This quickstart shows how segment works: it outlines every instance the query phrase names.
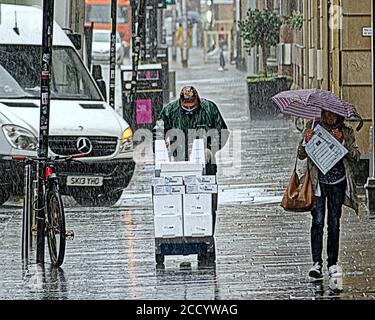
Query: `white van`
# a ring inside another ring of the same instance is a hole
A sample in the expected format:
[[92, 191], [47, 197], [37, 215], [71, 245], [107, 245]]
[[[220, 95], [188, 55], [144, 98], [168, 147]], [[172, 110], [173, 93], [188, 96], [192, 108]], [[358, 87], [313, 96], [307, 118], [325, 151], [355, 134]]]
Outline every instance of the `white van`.
[[[49, 151], [51, 155], [67, 155], [86, 152], [87, 156], [69, 164], [63, 164], [59, 171], [63, 174], [62, 192], [67, 195], [72, 195], [77, 202], [83, 205], [112, 205], [119, 199], [123, 190], [129, 183], [134, 171], [132, 131], [128, 124], [106, 103], [97, 84], [83, 63], [71, 41], [61, 28], [55, 22], [54, 27], [52, 69]], [[42, 26], [42, 9], [29, 6], [0, 4], [0, 160], [0, 205], [7, 201], [10, 195], [21, 195], [23, 191], [23, 164], [10, 160], [10, 156], [17, 155], [36, 156], [37, 138], [39, 131], [39, 121]]]

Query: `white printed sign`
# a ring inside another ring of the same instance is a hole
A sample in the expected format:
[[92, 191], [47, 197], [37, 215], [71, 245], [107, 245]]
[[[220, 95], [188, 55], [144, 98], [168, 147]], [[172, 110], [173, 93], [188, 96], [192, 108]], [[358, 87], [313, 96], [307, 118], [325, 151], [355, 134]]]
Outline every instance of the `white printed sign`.
[[363, 27], [362, 30], [362, 36], [367, 37], [372, 37], [372, 27]]
[[329, 132], [319, 125], [314, 129], [315, 133], [305, 147], [306, 152], [310, 158], [317, 166], [322, 173], [325, 174], [338, 162], [346, 155], [348, 151], [336, 138], [332, 136]]

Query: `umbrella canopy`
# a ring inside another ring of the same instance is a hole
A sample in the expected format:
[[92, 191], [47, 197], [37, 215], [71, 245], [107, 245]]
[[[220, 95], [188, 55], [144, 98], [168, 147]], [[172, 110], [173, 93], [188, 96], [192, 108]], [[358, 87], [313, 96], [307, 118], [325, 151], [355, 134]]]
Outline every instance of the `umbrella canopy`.
[[287, 114], [301, 118], [315, 120], [320, 118], [322, 109], [323, 110], [329, 111], [342, 116], [347, 120], [361, 120], [361, 118], [354, 106], [342, 100], [329, 91], [318, 89], [303, 89], [299, 90], [294, 90], [284, 91], [271, 98], [277, 105], [280, 108], [281, 112]]

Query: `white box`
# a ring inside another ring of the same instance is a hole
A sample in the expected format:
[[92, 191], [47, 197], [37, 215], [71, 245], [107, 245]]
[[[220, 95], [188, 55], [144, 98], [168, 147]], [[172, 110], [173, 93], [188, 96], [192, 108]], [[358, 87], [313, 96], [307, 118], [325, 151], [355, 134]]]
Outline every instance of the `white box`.
[[[162, 163], [160, 165], [161, 172], [203, 172], [204, 165], [203, 165], [199, 163], [194, 163], [183, 161], [174, 161], [176, 162]], [[182, 174], [173, 174], [177, 176], [182, 176]]]
[[177, 186], [171, 185], [167, 186], [163, 185], [155, 185], [157, 186], [153, 186], [153, 194], [156, 195], [171, 195], [178, 194], [180, 195], [185, 193], [185, 187], [183, 186]]
[[155, 216], [182, 215], [182, 196], [180, 195], [160, 195], [156, 196], [153, 196], [153, 202], [154, 214]]
[[186, 185], [186, 193], [189, 194], [209, 193], [218, 193], [218, 185], [216, 184], [198, 184], [194, 185]]
[[200, 176], [192, 175], [188, 175], [183, 177], [184, 183], [185, 185], [192, 184], [216, 184], [216, 176], [214, 175], [206, 175]]
[[177, 215], [173, 216], [154, 216], [154, 227], [155, 237], [158, 238], [165, 238], [182, 237], [183, 235], [183, 228], [182, 215]]
[[212, 214], [212, 194], [184, 194], [183, 197], [183, 211], [184, 215], [195, 214]]
[[158, 177], [152, 178], [152, 184], [153, 186], [160, 185], [181, 185], [183, 184], [183, 180], [182, 176], [165, 176], [161, 177]]
[[196, 171], [181, 171], [177, 172], [171, 171], [161, 171], [160, 174], [161, 177], [167, 176], [171, 176], [176, 175], [182, 176], [199, 175], [197, 176], [202, 175], [203, 169], [202, 170]]
[[212, 227], [213, 219], [212, 214], [184, 214], [184, 236], [200, 237], [201, 236], [212, 236]]

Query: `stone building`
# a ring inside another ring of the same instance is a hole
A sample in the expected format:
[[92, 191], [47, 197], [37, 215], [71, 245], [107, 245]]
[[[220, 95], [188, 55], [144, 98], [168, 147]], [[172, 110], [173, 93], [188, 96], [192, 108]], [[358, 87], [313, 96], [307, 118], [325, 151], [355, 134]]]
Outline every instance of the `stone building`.
[[[330, 90], [340, 97], [356, 106], [364, 121], [364, 126], [362, 130], [356, 133], [357, 142], [362, 154], [361, 164], [359, 169], [363, 183], [368, 175], [370, 154], [370, 127], [372, 123], [372, 109], [371, 36], [368, 32], [371, 25], [371, 0], [359, 0], [355, 1], [345, 0], [316, 0], [312, 1], [304, 0], [304, 30], [303, 83], [303, 88], [320, 88]], [[351, 125], [356, 126], [356, 122]]]
[[[302, 12], [303, 0], [236, 0], [236, 11], [235, 20], [244, 20], [249, 9], [269, 10], [280, 16], [283, 23], [280, 32], [280, 44], [276, 47], [271, 49], [271, 54], [268, 60], [268, 68], [274, 72], [283, 75], [293, 76], [296, 69], [302, 74], [302, 63], [301, 59], [295, 57], [297, 53], [302, 57], [302, 30], [296, 30], [292, 28], [289, 22], [290, 17], [294, 11]], [[238, 67], [249, 72], [249, 74], [255, 74], [262, 71], [262, 53], [260, 48], [254, 48], [249, 56], [243, 48], [241, 44], [238, 49], [239, 62]], [[241, 43], [241, 39], [238, 39], [238, 43]], [[298, 67], [294, 66], [298, 63]], [[301, 86], [300, 82], [298, 85]]]

